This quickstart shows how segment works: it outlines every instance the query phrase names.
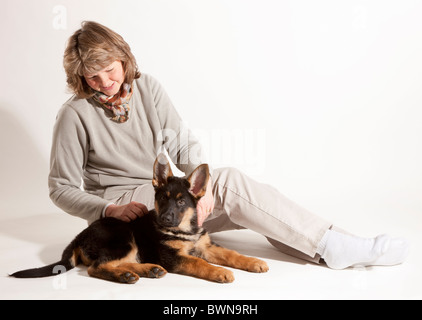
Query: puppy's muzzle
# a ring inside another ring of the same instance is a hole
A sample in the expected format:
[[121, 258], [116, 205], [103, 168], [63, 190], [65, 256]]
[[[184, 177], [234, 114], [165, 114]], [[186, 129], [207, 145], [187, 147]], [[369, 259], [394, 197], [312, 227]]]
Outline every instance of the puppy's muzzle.
[[167, 227], [170, 227], [177, 226], [176, 216], [174, 212], [172, 211], [164, 213], [160, 216], [160, 220], [161, 224]]

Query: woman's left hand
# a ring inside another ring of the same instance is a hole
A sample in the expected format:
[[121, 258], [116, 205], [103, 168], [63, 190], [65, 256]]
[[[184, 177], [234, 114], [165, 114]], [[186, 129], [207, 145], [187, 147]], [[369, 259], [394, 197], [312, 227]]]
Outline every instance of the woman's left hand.
[[214, 209], [214, 199], [212, 189], [211, 176], [208, 182], [206, 192], [204, 196], [200, 199], [197, 205], [198, 223], [199, 226], [203, 226], [202, 225], [206, 219]]

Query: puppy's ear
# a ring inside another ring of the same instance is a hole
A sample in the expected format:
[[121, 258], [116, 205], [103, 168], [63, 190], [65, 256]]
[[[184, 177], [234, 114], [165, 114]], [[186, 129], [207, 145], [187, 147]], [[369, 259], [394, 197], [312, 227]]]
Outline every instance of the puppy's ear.
[[154, 187], [154, 188], [158, 188], [163, 186], [163, 185], [167, 184], [167, 181], [168, 177], [173, 176], [173, 174], [168, 160], [166, 156], [162, 153], [160, 153], [157, 157], [154, 164], [153, 173], [153, 178], [152, 183]]
[[207, 185], [209, 178], [209, 168], [207, 164], [203, 164], [199, 166], [198, 166], [187, 179], [189, 181], [190, 185], [189, 191], [194, 197], [198, 199], [205, 195]]

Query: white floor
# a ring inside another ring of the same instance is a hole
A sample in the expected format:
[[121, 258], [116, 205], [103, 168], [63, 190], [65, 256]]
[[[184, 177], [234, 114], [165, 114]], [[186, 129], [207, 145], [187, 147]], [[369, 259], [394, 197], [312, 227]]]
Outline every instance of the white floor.
[[133, 285], [118, 284], [88, 277], [85, 267], [78, 267], [61, 276], [36, 279], [17, 279], [8, 277], [9, 273], [25, 268], [42, 266], [59, 260], [62, 251], [75, 235], [86, 226], [85, 221], [58, 213], [54, 213], [3, 221], [0, 226], [0, 254], [1, 258], [0, 275], [0, 299], [168, 299], [304, 299], [422, 299], [422, 280], [420, 248], [421, 236], [418, 232], [407, 232], [407, 236], [412, 244], [411, 254], [404, 265], [389, 267], [378, 267], [349, 269], [341, 271], [335, 271], [322, 266], [307, 263], [280, 253], [275, 249], [260, 235], [248, 230], [221, 232], [213, 235], [215, 241], [221, 245], [237, 250], [244, 254], [263, 258], [270, 265], [270, 271], [265, 274], [254, 274], [233, 269], [236, 279], [233, 284], [217, 284], [184, 276], [169, 274], [161, 279], [142, 279]]

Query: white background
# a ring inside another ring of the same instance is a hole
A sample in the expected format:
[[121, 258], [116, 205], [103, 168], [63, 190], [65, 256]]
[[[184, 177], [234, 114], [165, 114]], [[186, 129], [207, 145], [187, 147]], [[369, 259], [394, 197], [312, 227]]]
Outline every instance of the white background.
[[[422, 198], [422, 18], [422, 3], [418, 1], [368, 1], [190, 0], [55, 1], [2, 0], [0, 18], [1, 49], [0, 54], [0, 187], [1, 219], [60, 211], [52, 205], [48, 196], [47, 180], [52, 131], [57, 111], [68, 98], [62, 61], [66, 41], [83, 20], [95, 20], [120, 33], [131, 46], [142, 72], [151, 74], [163, 84], [182, 117], [203, 142], [211, 163], [216, 167], [229, 165], [240, 168], [258, 180], [271, 184], [305, 207], [343, 226], [355, 222], [362, 227], [361, 232], [380, 232], [373, 223], [388, 221], [392, 231], [402, 228], [421, 226]], [[406, 224], [406, 217], [412, 217], [416, 223]]]
[[[0, 0], [0, 243], [2, 298], [50, 299], [71, 298], [205, 299], [378, 298], [421, 298], [422, 154], [422, 2], [406, 0], [305, 1], [259, 0], [83, 0]], [[168, 275], [160, 281], [144, 279], [134, 286], [124, 286], [88, 277], [86, 269], [79, 267], [64, 275], [66, 281], [55, 278], [24, 280], [10, 278], [6, 275], [19, 269], [45, 265], [56, 260], [74, 235], [87, 225], [84, 221], [67, 215], [53, 205], [48, 197], [47, 180], [53, 127], [58, 110], [70, 96], [66, 89], [62, 58], [66, 41], [83, 20], [95, 20], [120, 33], [131, 46], [142, 72], [151, 74], [163, 84], [182, 117], [201, 139], [213, 166], [235, 166], [262, 182], [269, 183], [303, 206], [355, 234], [373, 236], [384, 232], [407, 237], [411, 244], [411, 255], [403, 265], [389, 268], [379, 267], [347, 270], [337, 272], [282, 255], [268, 244], [263, 237], [248, 231], [234, 231], [214, 236], [219, 243], [249, 255], [261, 257], [269, 263], [271, 271], [263, 276], [236, 271], [236, 283], [224, 286], [182, 276]], [[56, 286], [61, 280], [64, 288]]]

